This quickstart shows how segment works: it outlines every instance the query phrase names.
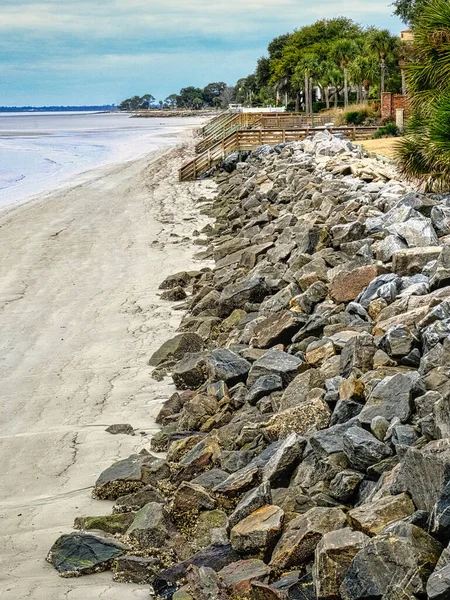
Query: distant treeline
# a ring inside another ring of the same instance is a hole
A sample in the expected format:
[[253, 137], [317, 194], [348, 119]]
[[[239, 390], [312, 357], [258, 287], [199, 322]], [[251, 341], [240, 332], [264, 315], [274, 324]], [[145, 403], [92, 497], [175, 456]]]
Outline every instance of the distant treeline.
[[231, 101], [232, 103], [234, 96], [234, 88], [223, 82], [215, 82], [209, 84], [203, 88], [199, 88], [192, 86], [187, 87], [180, 90], [179, 94], [172, 94], [165, 99], [157, 102], [152, 94], [146, 94], [143, 96], [134, 96], [123, 101], [119, 105], [119, 110], [146, 110], [150, 108], [171, 109], [184, 109], [193, 110], [211, 107], [220, 108], [226, 108]]
[[117, 107], [114, 105], [89, 105], [85, 106], [45, 106], [37, 107], [33, 106], [15, 107], [10, 107], [0, 106], [0, 112], [6, 113], [9, 112], [64, 112], [87, 111], [104, 111], [117, 110]]

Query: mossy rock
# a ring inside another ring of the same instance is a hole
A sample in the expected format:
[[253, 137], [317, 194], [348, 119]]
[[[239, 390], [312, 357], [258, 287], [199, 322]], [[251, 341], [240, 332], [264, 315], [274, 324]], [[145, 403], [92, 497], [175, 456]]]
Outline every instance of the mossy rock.
[[130, 513], [122, 513], [118, 514], [115, 514], [103, 516], [91, 516], [79, 517], [75, 519], [74, 526], [75, 529], [86, 530], [100, 530], [112, 534], [123, 534], [128, 528], [134, 520], [134, 515]]

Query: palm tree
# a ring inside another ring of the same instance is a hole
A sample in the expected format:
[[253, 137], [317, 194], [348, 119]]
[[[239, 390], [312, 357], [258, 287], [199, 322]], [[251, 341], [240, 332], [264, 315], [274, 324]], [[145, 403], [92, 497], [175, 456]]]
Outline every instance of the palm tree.
[[375, 81], [378, 75], [378, 68], [370, 56], [359, 55], [350, 63], [348, 68], [350, 81], [356, 86], [358, 97], [357, 101], [363, 103], [367, 101], [370, 87]]
[[385, 90], [386, 68], [386, 62], [388, 58], [396, 53], [399, 43], [399, 39], [391, 35], [390, 30], [382, 30], [374, 29], [369, 32], [366, 46], [369, 51], [374, 53], [378, 58], [380, 66], [380, 96]]
[[402, 81], [402, 94], [407, 96], [406, 71], [407, 67], [413, 64], [414, 60], [414, 44], [409, 41], [402, 41], [398, 48], [398, 63], [400, 67], [401, 71]]
[[348, 92], [348, 67], [352, 59], [354, 59], [358, 52], [358, 45], [354, 40], [345, 38], [336, 41], [333, 47], [332, 52], [337, 62], [343, 70], [344, 76], [344, 99], [345, 107], [348, 108], [348, 101], [349, 97]]
[[406, 138], [398, 145], [397, 154], [401, 171], [408, 177], [423, 182], [426, 189], [440, 191], [450, 191], [450, 10], [450, 3], [446, 0], [428, 0], [415, 26], [415, 38], [414, 47], [417, 63], [406, 67], [407, 81], [412, 109], [412, 117], [409, 121]]

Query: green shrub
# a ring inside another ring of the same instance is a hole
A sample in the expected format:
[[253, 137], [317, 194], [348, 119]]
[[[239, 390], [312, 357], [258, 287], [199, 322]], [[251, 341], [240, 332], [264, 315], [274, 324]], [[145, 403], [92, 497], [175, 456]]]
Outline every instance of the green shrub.
[[367, 116], [363, 111], [350, 111], [345, 114], [344, 119], [346, 124], [349, 125], [360, 125], [363, 123]]
[[392, 123], [388, 123], [388, 124], [384, 126], [379, 128], [375, 133], [374, 135], [375, 139], [379, 139], [385, 137], [397, 137], [400, 135], [400, 131], [396, 124]]

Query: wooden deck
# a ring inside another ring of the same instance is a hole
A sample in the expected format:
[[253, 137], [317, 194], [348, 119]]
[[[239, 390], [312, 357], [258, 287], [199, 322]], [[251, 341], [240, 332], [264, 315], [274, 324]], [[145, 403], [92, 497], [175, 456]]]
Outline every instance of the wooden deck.
[[201, 131], [203, 138], [196, 146], [196, 153], [201, 154], [232, 133], [239, 130], [259, 128], [264, 130], [271, 129], [289, 129], [311, 127], [319, 127], [329, 123], [330, 118], [326, 116], [316, 115], [308, 115], [305, 113], [223, 113], [204, 126]]
[[[311, 135], [324, 131], [324, 128], [308, 128], [282, 129], [257, 129], [237, 130], [215, 143], [205, 151], [192, 160], [182, 166], [179, 172], [179, 182], [196, 179], [207, 171], [221, 162], [228, 156], [234, 152], [252, 150], [262, 145], [268, 145], [275, 146], [285, 142], [300, 141]], [[326, 128], [331, 134], [343, 134], [347, 139], [355, 140], [367, 138], [376, 131], [378, 127], [341, 127], [339, 128]]]

